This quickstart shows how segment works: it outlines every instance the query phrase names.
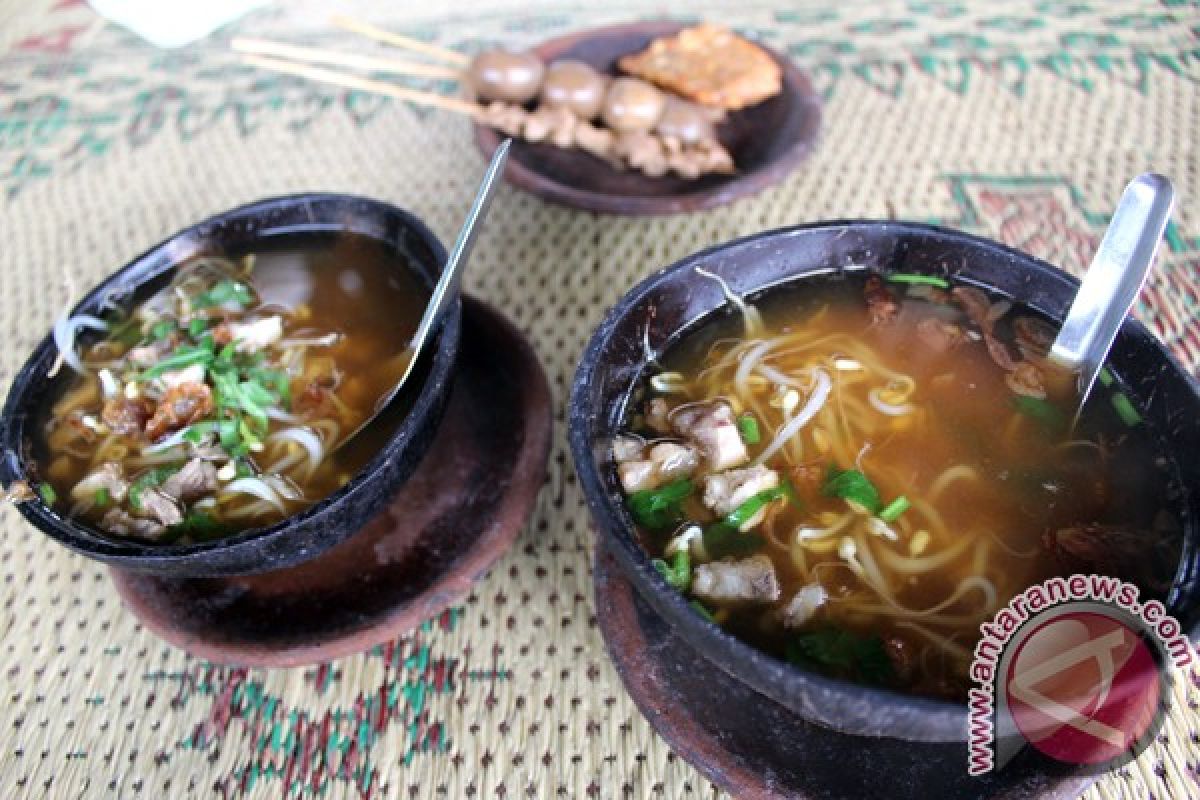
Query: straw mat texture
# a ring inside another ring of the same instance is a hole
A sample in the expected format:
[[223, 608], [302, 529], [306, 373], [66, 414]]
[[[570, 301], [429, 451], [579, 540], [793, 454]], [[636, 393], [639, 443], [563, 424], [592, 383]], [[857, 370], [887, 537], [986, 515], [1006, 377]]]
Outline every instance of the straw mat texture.
[[[561, 412], [581, 347], [606, 308], [639, 277], [701, 247], [762, 229], [821, 218], [893, 216], [938, 221], [993, 236], [1077, 271], [1084, 267], [1125, 181], [1146, 169], [1171, 175], [1182, 197], [1158, 268], [1136, 311], [1193, 371], [1200, 363], [1200, 8], [1189, 2], [910, 2], [768, 3], [543, 3], [473, 0], [465, 3], [341, 3], [337, 9], [468, 52], [500, 42], [516, 48], [577, 28], [661, 14], [724, 20], [790, 54], [812, 73], [827, 102], [822, 143], [785, 184], [729, 207], [688, 216], [630, 219], [575, 213], [502, 188], [470, 272], [468, 288], [506, 311], [532, 339], [546, 367], [559, 409], [550, 475], [533, 516], [517, 543], [463, 605], [377, 651], [302, 670], [237, 669], [196, 660], [148, 635], [123, 609], [103, 569], [54, 545], [5, 507], [0, 515], [0, 797], [447, 797], [712, 797], [718, 793], [656, 737], [621, 688], [595, 625], [589, 570], [590, 536], [585, 508], [568, 460]], [[464, 119], [249, 69], [226, 55], [234, 32], [372, 52], [379, 48], [327, 27], [328, 6], [306, 0], [261, 9], [209, 41], [176, 52], [156, 52], [71, 0], [2, 1], [0, 11], [0, 384], [3, 388], [68, 299], [172, 231], [217, 211], [266, 196], [311, 189], [371, 195], [411, 209], [451, 240], [482, 170]], [[1200, 796], [1200, 677], [1181, 680], [1163, 736], [1140, 760], [1091, 789], [1088, 798]]]

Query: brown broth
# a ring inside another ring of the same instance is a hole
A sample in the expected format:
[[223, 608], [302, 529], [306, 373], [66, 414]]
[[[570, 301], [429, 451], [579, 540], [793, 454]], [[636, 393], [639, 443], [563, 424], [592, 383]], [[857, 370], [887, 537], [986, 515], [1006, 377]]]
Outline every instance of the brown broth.
[[[800, 431], [801, 454], [779, 452], [765, 463], [790, 481], [799, 502], [775, 501], [760, 532], [782, 589], [778, 603], [713, 610], [719, 623], [742, 638], [783, 658], [799, 633], [836, 629], [885, 644], [896, 674], [887, 682], [918, 693], [959, 699], [966, 695], [968, 659], [983, 623], [1027, 585], [1082, 567], [1057, 549], [1056, 531], [1078, 525], [1111, 525], [1144, 537], [1133, 566], [1108, 539], [1090, 567], [1101, 572], [1128, 567], [1121, 576], [1139, 583], [1148, 595], [1161, 596], [1177, 562], [1179, 541], [1168, 490], [1175, 473], [1146, 422], [1130, 427], [1114, 413], [1107, 399], [1120, 386], [1098, 387], [1074, 433], [1064, 424], [1049, 426], [1015, 408], [1015, 396], [981, 340], [968, 340], [941, 354], [921, 344], [915, 325], [930, 314], [969, 326], [958, 307], [906, 297], [903, 285], [890, 288], [903, 303], [893, 322], [873, 325], [864, 302], [862, 277], [807, 280], [802, 289], [774, 290], [755, 302], [769, 335], [799, 334], [807, 342], [830, 341], [772, 362], [774, 367], [791, 376], [820, 363], [833, 380], [829, 404], [844, 404], [848, 424], [842, 429], [837, 412], [822, 413]], [[843, 562], [836, 549], [804, 548], [804, 564], [797, 563], [790, 537], [798, 527], [818, 528], [847, 514], [847, 501], [822, 493], [829, 466], [860, 469], [878, 489], [884, 504], [903, 495], [913, 503], [892, 525], [900, 541], [860, 534], [898, 604], [918, 611], [946, 603], [941, 613], [959, 620], [938, 625], [935, 616], [908, 618], [953, 644], [950, 649], [938, 647], [895, 615], [869, 610], [883, 605], [875, 592]], [[700, 374], [743, 338], [741, 316], [733, 313], [686, 334], [662, 359], [662, 371], [682, 373], [687, 391], [666, 397], [671, 405], [731, 397], [736, 413], [750, 407], [723, 372]], [[866, 380], [831, 366], [838, 356], [912, 377], [911, 413], [891, 417], [873, 409], [867, 391], [888, 384], [874, 373]], [[783, 629], [778, 614], [801, 587], [818, 581], [831, 598], [799, 632]], [[883, 562], [884, 550], [901, 558], [928, 558], [958, 552], [937, 568], [908, 574]], [[1046, 398], [1067, 422], [1074, 398], [1069, 377], [1058, 375]], [[995, 589], [994, 603], [973, 589], [953, 601], [956, 588], [966, 579], [985, 578]], [[643, 543], [657, 557], [677, 526], [663, 531], [640, 530]], [[710, 525], [716, 518], [696, 500], [700, 489], [682, 505], [688, 519]], [[646, 405], [637, 406], [630, 428], [652, 440], [662, 435], [646, 429]], [[762, 442], [748, 447], [752, 458], [770, 443], [775, 428], [759, 414]], [[932, 487], [952, 467], [972, 477], [950, 482], [934, 497]], [[772, 385], [765, 380], [754, 399], [771, 412]], [[1001, 320], [996, 336], [1006, 337], [1012, 316], [1032, 313], [1018, 308]]]
[[[306, 426], [322, 418], [335, 419], [343, 436], [368, 419], [380, 397], [400, 378], [407, 359], [405, 351], [430, 294], [405, 262], [374, 239], [354, 234], [293, 236], [254, 252], [254, 268], [246, 282], [258, 293], [261, 309], [277, 307], [282, 310], [284, 340], [317, 332], [341, 334], [335, 344], [308, 349], [305, 364], [330, 363], [340, 378], [332, 392], [337, 401], [324, 412], [296, 413], [301, 419], [288, 422], [271, 419], [267, 435], [297, 424]], [[63, 445], [69, 435], [62, 424], [62, 414], [68, 410], [99, 418], [103, 404], [95, 370], [70, 378], [39, 428], [48, 433], [35, 445], [42, 476], [52, 486], [62, 510], [69, 511], [71, 489], [98, 465], [97, 456], [76, 440], [68, 451]], [[274, 509], [245, 518], [219, 520], [222, 534], [272, 524], [338, 490], [377, 453], [380, 446], [400, 422], [412, 398], [403, 393], [392, 412], [324, 460], [308, 478], [289, 477], [303, 496], [287, 502], [286, 514]], [[290, 383], [293, 403], [304, 393], [308, 378], [296, 375]], [[123, 471], [132, 480], [148, 468], [126, 462]], [[132, 454], [148, 443], [136, 436], [125, 443]], [[104, 508], [81, 512], [90, 522], [98, 523]], [[247, 458], [261, 462], [266, 456], [252, 452]], [[229, 253], [230, 260], [240, 259], [246, 253]]]

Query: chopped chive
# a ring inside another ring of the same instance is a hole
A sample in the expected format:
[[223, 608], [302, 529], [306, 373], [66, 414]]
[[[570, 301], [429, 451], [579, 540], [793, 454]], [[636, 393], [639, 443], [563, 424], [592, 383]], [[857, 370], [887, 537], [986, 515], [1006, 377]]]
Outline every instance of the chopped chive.
[[666, 528], [678, 521], [681, 514], [679, 503], [693, 492], [694, 486], [690, 480], [682, 479], [671, 483], [657, 489], [640, 491], [630, 494], [627, 500], [628, 505], [638, 524], [652, 530]]
[[239, 282], [226, 279], [218, 282], [209, 290], [198, 295], [192, 299], [191, 304], [192, 309], [201, 309], [231, 304], [243, 307], [249, 306], [253, 301], [253, 294], [249, 287]]
[[777, 486], [763, 491], [748, 499], [725, 517], [722, 523], [734, 529], [738, 529], [762, 510], [768, 504], [786, 495], [786, 491], [783, 486]]
[[857, 504], [873, 514], [878, 512], [881, 506], [881, 501], [878, 490], [863, 472], [856, 469], [840, 470], [835, 465], [830, 465], [822, 492], [826, 496], [839, 497]]
[[715, 623], [716, 621], [712, 613], [702, 604], [698, 601], [691, 601], [689, 604], [698, 614], [709, 622]]
[[150, 332], [153, 339], [157, 341], [166, 340], [176, 329], [175, 324], [169, 320], [163, 320], [153, 325]]
[[1103, 387], [1110, 387], [1114, 381], [1114, 377], [1107, 367], [1102, 367], [1098, 374], [1098, 378]]
[[199, 347], [183, 347], [154, 366], [142, 372], [139, 378], [144, 381], [151, 380], [164, 374], [185, 368], [197, 364], [206, 366], [211, 364], [213, 356], [211, 352]]
[[879, 518], [888, 523], [893, 522], [903, 513], [910, 508], [911, 504], [909, 500], [904, 496], [898, 496], [878, 513]]
[[737, 424], [742, 438], [745, 443], [751, 445], [758, 444], [761, 440], [760, 430], [756, 419], [751, 412], [746, 412], [739, 417]]
[[41, 483], [38, 490], [40, 497], [47, 506], [53, 506], [57, 500], [57, 493], [53, 487], [47, 483]]
[[94, 494], [94, 504], [98, 507], [103, 508], [108, 506], [111, 501], [111, 496], [109, 490], [103, 487], [96, 490]]
[[1130, 427], [1138, 425], [1142, 420], [1141, 416], [1127, 396], [1121, 392], [1116, 392], [1111, 397], [1111, 402], [1113, 407], [1124, 424]]
[[188, 334], [194, 338], [198, 337], [206, 331], [208, 326], [208, 320], [201, 318], [197, 318], [190, 321], [188, 327]]
[[675, 552], [671, 565], [662, 559], [653, 559], [652, 564], [670, 586], [682, 592], [687, 590], [691, 581], [691, 569], [689, 553], [685, 548]]
[[894, 273], [886, 276], [886, 279], [890, 282], [907, 284], [912, 285], [928, 285], [943, 289], [949, 289], [950, 283], [945, 279], [935, 276], [911, 273]]

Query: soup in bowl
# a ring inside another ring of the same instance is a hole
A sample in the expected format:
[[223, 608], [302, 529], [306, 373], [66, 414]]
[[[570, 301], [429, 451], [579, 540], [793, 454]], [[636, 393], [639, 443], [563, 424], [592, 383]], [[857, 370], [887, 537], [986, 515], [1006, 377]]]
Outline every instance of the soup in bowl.
[[409, 213], [372, 200], [335, 195], [306, 195], [268, 200], [228, 212], [178, 234], [119, 271], [60, 319], [15, 380], [4, 415], [2, 479], [26, 517], [45, 532], [86, 555], [135, 569], [191, 574], [232, 574], [279, 568], [307, 560], [352, 534], [384, 505], [428, 448], [444, 405], [457, 349], [459, 311], [456, 305], [442, 323], [438, 338], [400, 396], [360, 431], [408, 364], [409, 344], [445, 257], [441, 246], [423, 224]]
[[1196, 624], [1196, 467], [1178, 456], [1200, 441], [1200, 423], [1179, 409], [1200, 407], [1194, 383], [1142, 326], [1127, 321], [1096, 392], [1077, 421], [1074, 376], [1051, 363], [1046, 354], [1077, 283], [1068, 276], [1024, 254], [963, 234], [925, 226], [889, 223], [833, 223], [767, 233], [697, 254], [646, 280], [619, 303], [596, 332], [577, 374], [571, 403], [571, 438], [577, 467], [603, 541], [642, 596], [698, 650], [739, 681], [813, 720], [841, 731], [928, 741], [961, 741], [970, 663], [980, 628], [1018, 592], [1046, 578], [1080, 572], [1111, 574], [1138, 584], [1144, 598], [1159, 598], [1188, 626]]

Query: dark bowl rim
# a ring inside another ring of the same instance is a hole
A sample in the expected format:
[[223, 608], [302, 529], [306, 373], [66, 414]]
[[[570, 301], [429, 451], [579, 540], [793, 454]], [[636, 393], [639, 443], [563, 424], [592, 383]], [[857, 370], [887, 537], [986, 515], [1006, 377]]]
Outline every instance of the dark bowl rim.
[[[462, 305], [457, 297], [439, 324], [430, 364], [419, 392], [405, 418], [381, 448], [346, 484], [316, 503], [272, 525], [205, 542], [161, 546], [114, 540], [71, 520], [48, 507], [39, 496], [15, 505], [25, 519], [37, 529], [75, 552], [118, 567], [142, 571], [180, 570], [192, 565], [200, 567], [214, 554], [249, 548], [287, 538], [295, 525], [313, 520], [358, 492], [385, 463], [400, 456], [422, 423], [436, 411], [438, 392], [444, 392], [457, 355]], [[175, 232], [133, 258], [101, 280], [72, 307], [70, 316], [93, 311], [121, 288], [143, 286], [170, 272], [181, 263], [169, 253], [174, 243], [205, 234], [206, 229], [278, 208], [314, 202], [357, 204], [394, 219], [420, 239], [441, 266], [448, 256], [440, 240], [416, 214], [384, 201], [360, 195], [332, 192], [302, 192], [263, 198], [210, 215]], [[10, 385], [0, 418], [0, 486], [27, 479], [22, 457], [20, 435], [25, 425], [17, 417], [28, 393], [37, 387], [43, 370], [56, 351], [52, 329], [32, 350]], [[338, 220], [256, 228], [253, 236], [267, 238], [295, 234], [349, 231], [389, 244], [386, 240]], [[315, 553], [300, 553], [292, 562], [271, 564], [270, 569], [301, 562]], [[413, 272], [432, 289], [436, 275]], [[221, 570], [221, 574], [245, 574], [248, 569]], [[352, 530], [329, 545], [353, 534]]]
[[[890, 706], [922, 717], [927, 729], [896, 731], [898, 737], [930, 742], [959, 742], [967, 740], [966, 704], [865, 685], [834, 678], [785, 663], [744, 642], [696, 614], [682, 594], [668, 585], [632, 533], [632, 521], [624, 507], [614, 503], [594, 460], [594, 445], [589, 436], [590, 416], [584, 405], [585, 391], [592, 382], [602, 353], [619, 322], [645, 300], [668, 276], [687, 270], [727, 251], [768, 240], [837, 229], [890, 228], [903, 233], [924, 234], [976, 248], [988, 249], [1015, 259], [1023, 269], [1040, 269], [1074, 291], [1080, 280], [1038, 257], [988, 238], [933, 223], [884, 219], [837, 218], [769, 229], [715, 244], [690, 254], [644, 277], [611, 307], [596, 328], [581, 355], [568, 400], [568, 440], [580, 485], [597, 531], [605, 538], [605, 546], [646, 601], [703, 654], [734, 678], [746, 682], [762, 694], [790, 706], [783, 697], [798, 692], [772, 692], [768, 678], [825, 695], [851, 696], [868, 707]], [[1171, 351], [1139, 321], [1129, 316], [1123, 325], [1155, 342], [1163, 358], [1186, 380], [1193, 394], [1200, 396], [1200, 382], [1185, 369]], [[834, 272], [848, 265], [831, 265], [828, 269], [784, 277], [751, 289], [752, 293], [765, 292], [799, 279]], [[755, 664], [755, 681], [735, 671], [735, 664]], [[674, 343], [707, 313], [672, 333], [669, 342]], [[1188, 634], [1194, 640], [1200, 637], [1200, 622]], [[851, 724], [844, 732], [863, 733]]]
[[[781, 69], [783, 92], [794, 91], [796, 104], [802, 104], [813, 119], [811, 136], [799, 138], [773, 160], [748, 172], [739, 172], [721, 185], [666, 195], [643, 195], [613, 194], [577, 188], [530, 168], [519, 159], [512, 159], [505, 179], [515, 187], [555, 204], [586, 211], [623, 216], [665, 216], [719, 208], [759, 193], [780, 183], [806, 160], [819, 144], [824, 119], [822, 97], [814, 86], [810, 74], [792, 59], [761, 40], [753, 39], [753, 43], [764, 50]], [[529, 50], [539, 53], [546, 49], [589, 37], [648, 32], [655, 36], [671, 36], [695, 23], [676, 18], [662, 17], [653, 19], [603, 25], [560, 35], [534, 44]], [[504, 137], [494, 130], [478, 123], [473, 123], [475, 143], [484, 157], [489, 159]], [[595, 158], [582, 153], [580, 157]]]

